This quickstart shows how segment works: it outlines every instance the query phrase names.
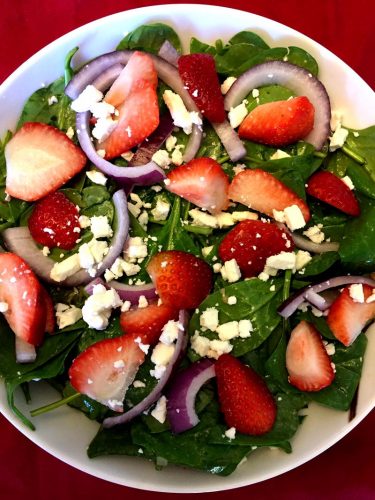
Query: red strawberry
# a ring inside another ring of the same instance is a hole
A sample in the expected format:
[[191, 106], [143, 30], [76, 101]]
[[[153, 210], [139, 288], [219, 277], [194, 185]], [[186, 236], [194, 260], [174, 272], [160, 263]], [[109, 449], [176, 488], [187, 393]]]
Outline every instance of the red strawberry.
[[55, 314], [54, 305], [51, 297], [45, 288], [41, 287], [42, 289], [42, 295], [46, 310], [46, 317], [45, 332], [52, 334], [55, 332], [56, 326]]
[[163, 303], [177, 309], [192, 309], [198, 307], [211, 290], [212, 284], [212, 272], [210, 266], [202, 260], [186, 252], [173, 250], [161, 252], [152, 257], [147, 267], [149, 273], [156, 288], [157, 292]]
[[117, 107], [122, 104], [131, 92], [135, 84], [140, 80], [149, 82], [153, 88], [157, 88], [158, 78], [152, 59], [149, 55], [139, 51], [133, 53], [126, 65], [110, 88], [105, 96], [104, 100], [115, 107]]
[[331, 305], [327, 319], [328, 324], [335, 337], [346, 346], [350, 346], [362, 331], [368, 321], [375, 318], [375, 302], [366, 303], [366, 301], [372, 294], [373, 288], [368, 285], [363, 285], [364, 303], [355, 302], [350, 295], [350, 286], [345, 288]]
[[124, 102], [119, 108], [119, 113], [118, 124], [109, 137], [99, 144], [100, 149], [105, 151], [105, 159], [112, 159], [129, 150], [140, 143], [154, 131], [159, 126], [159, 113], [158, 100], [155, 86], [146, 80], [140, 80], [132, 84], [131, 91]]
[[137, 342], [137, 335], [124, 335], [122, 336], [103, 340], [91, 345], [76, 358], [74, 360], [69, 370], [70, 381], [73, 387], [79, 392], [107, 406], [113, 410], [119, 412], [123, 412], [123, 402], [127, 389], [134, 379], [139, 367], [144, 362], [145, 354]]
[[312, 175], [308, 181], [307, 190], [308, 194], [336, 208], [349, 215], [356, 216], [360, 216], [360, 208], [356, 197], [350, 189], [341, 179], [330, 172], [326, 171], [319, 171]]
[[289, 383], [301, 390], [310, 392], [318, 391], [330, 385], [334, 378], [334, 371], [320, 335], [314, 326], [302, 320], [292, 331], [287, 347], [286, 354], [286, 365], [289, 376]]
[[176, 168], [168, 174], [169, 184], [167, 184], [167, 189], [172, 192], [193, 203], [199, 207], [204, 208], [213, 213], [218, 213], [229, 206], [228, 194], [229, 180], [220, 165], [214, 160], [210, 158], [198, 158], [192, 160], [186, 164]]
[[228, 427], [235, 427], [237, 431], [244, 434], [257, 435], [265, 434], [271, 430], [275, 422], [277, 411], [276, 405], [272, 395], [263, 379], [251, 368], [243, 364], [236, 358], [229, 354], [223, 354], [218, 360], [215, 365], [215, 370], [216, 374], [219, 398], [221, 409]]
[[4, 314], [6, 320], [16, 336], [28, 343], [34, 345], [40, 344], [44, 335], [46, 323], [46, 310], [43, 295], [42, 288], [36, 276], [29, 266], [19, 257], [15, 254], [9, 253], [0, 253], [0, 302], [5, 302], [9, 308]]
[[267, 258], [283, 251], [288, 252], [293, 251], [294, 245], [293, 240], [286, 231], [280, 228], [274, 223], [269, 223], [256, 220], [245, 220], [236, 225], [224, 238], [219, 247], [219, 256], [224, 261], [228, 261], [234, 258], [239, 266], [244, 277], [250, 277], [258, 275], [263, 269]]
[[249, 140], [272, 146], [285, 146], [304, 138], [313, 128], [314, 124], [314, 107], [306, 96], [300, 96], [289, 100], [272, 102], [259, 105], [250, 112], [241, 124], [238, 132], [240, 137]]
[[83, 169], [86, 162], [86, 156], [65, 134], [56, 128], [42, 123], [29, 122], [22, 126], [6, 146], [5, 152], [7, 172], [6, 185], [6, 190], [9, 195], [27, 201], [35, 201], [55, 191]]
[[122, 312], [120, 316], [120, 326], [123, 332], [127, 334], [140, 334], [144, 343], [149, 344], [155, 344], [159, 339], [163, 326], [170, 320], [177, 320], [178, 316], [178, 312], [175, 308], [165, 304], [157, 305], [157, 303], [153, 303], [144, 308], [138, 308], [132, 309], [126, 312]]
[[50, 194], [35, 204], [33, 211], [28, 221], [28, 226], [33, 239], [40, 244], [51, 248], [56, 246], [70, 251], [75, 245], [80, 235], [79, 213], [75, 205], [61, 192], [55, 192]]
[[216, 122], [223, 122], [226, 118], [226, 114], [224, 108], [224, 100], [221, 92], [219, 80], [216, 70], [215, 63], [213, 56], [209, 54], [199, 53], [180, 56], [178, 60], [178, 67], [180, 75], [191, 96], [200, 110], [209, 121]]
[[306, 222], [310, 219], [310, 212], [306, 203], [293, 191], [271, 174], [261, 169], [247, 169], [237, 174], [233, 179], [229, 189], [229, 198], [267, 215], [273, 218], [273, 209], [281, 211], [292, 205], [297, 205], [300, 209]]

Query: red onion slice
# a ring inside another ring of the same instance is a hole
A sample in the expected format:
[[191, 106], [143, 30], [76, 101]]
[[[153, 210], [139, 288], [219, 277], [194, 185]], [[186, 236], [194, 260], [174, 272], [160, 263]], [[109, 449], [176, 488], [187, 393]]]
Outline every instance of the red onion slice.
[[331, 242], [315, 243], [308, 239], [296, 233], [290, 232], [290, 234], [293, 239], [296, 246], [301, 249], [308, 251], [312, 253], [322, 253], [334, 251], [338, 251], [339, 247], [340, 246], [338, 242]]
[[317, 293], [312, 290], [309, 290], [305, 295], [305, 299], [312, 305], [318, 309], [322, 311], [326, 310], [330, 307], [330, 303], [323, 297]]
[[219, 137], [230, 158], [232, 162], [236, 162], [242, 158], [246, 155], [246, 149], [242, 142], [237, 133], [231, 126], [229, 122], [226, 120], [221, 123], [211, 123], [215, 131]]
[[15, 339], [15, 343], [16, 359], [17, 363], [33, 363], [36, 359], [36, 351], [35, 346], [31, 344], [16, 336]]
[[361, 276], [339, 276], [301, 289], [298, 293], [284, 301], [278, 309], [278, 313], [285, 318], [289, 318], [307, 298], [309, 292], [318, 293], [329, 289], [351, 284], [367, 284], [372, 287], [375, 287], [375, 280]]
[[158, 56], [165, 60], [172, 65], [176, 67], [177, 67], [180, 55], [173, 45], [168, 41], [170, 40], [165, 40], [161, 47], [160, 48], [158, 54]]
[[185, 370], [178, 373], [174, 379], [171, 387], [168, 392], [167, 415], [171, 426], [172, 432], [176, 434], [183, 432], [197, 425], [200, 420], [195, 410], [195, 402], [197, 394], [203, 385], [207, 381], [215, 376], [215, 370], [214, 363], [208, 359], [201, 359], [191, 365]]
[[[76, 127], [79, 141], [82, 148], [90, 160], [101, 170], [109, 176], [116, 178], [125, 185], [134, 184], [146, 185], [160, 182], [165, 176], [163, 172], [155, 163], [151, 162], [141, 167], [145, 170], [134, 170], [130, 172], [125, 168], [116, 166], [100, 157], [92, 144], [89, 132], [89, 125], [90, 113], [77, 113]], [[116, 51], [98, 57], [87, 64], [74, 76], [65, 89], [66, 95], [73, 99], [77, 98], [87, 85], [95, 83], [98, 90], [104, 91], [106, 86], [99, 88], [98, 85], [108, 82], [105, 78], [101, 79], [100, 75], [114, 65], [126, 65], [133, 52], [129, 51]], [[167, 84], [175, 93], [179, 94], [188, 110], [199, 112], [198, 108], [185, 88], [178, 71], [174, 66], [160, 57], [151, 54], [159, 78]], [[193, 129], [184, 153], [183, 160], [187, 162], [194, 158], [200, 146], [202, 138], [202, 130], [197, 125], [193, 125]]]
[[313, 105], [315, 109], [314, 129], [303, 139], [310, 143], [318, 150], [321, 150], [330, 133], [330, 127], [331, 109], [329, 97], [324, 86], [319, 80], [306, 70], [295, 65], [281, 61], [270, 61], [254, 66], [241, 75], [234, 83], [226, 95], [224, 100], [225, 108], [228, 111], [242, 102], [243, 99], [254, 89], [265, 85], [276, 84], [284, 86], [288, 88], [298, 95], [303, 95], [307, 97]]
[[158, 126], [156, 130], [144, 141], [141, 144], [128, 164], [128, 167], [133, 167], [142, 165], [146, 164], [151, 161], [153, 154], [160, 149], [160, 148], [173, 131], [174, 127], [173, 121], [169, 111], [160, 117], [160, 121]]
[[121, 72], [124, 67], [122, 64], [116, 64], [111, 66], [101, 73], [92, 83], [93, 86], [102, 91], [108, 89], [117, 78]]
[[187, 334], [188, 316], [185, 310], [181, 310], [179, 316], [179, 322], [181, 326], [175, 346], [175, 350], [172, 358], [165, 371], [155, 387], [147, 397], [128, 411], [119, 416], [111, 417], [104, 419], [103, 423], [103, 427], [108, 428], [121, 424], [125, 424], [149, 408], [154, 403], [158, 400], [173, 371], [178, 364], [187, 346]]
[[[93, 280], [92, 277], [83, 269], [63, 281], [58, 283], [52, 280], [50, 276], [51, 271], [55, 263], [52, 259], [44, 255], [37, 246], [29, 231], [28, 227], [15, 227], [4, 230], [2, 234], [3, 239], [8, 249], [23, 258], [40, 278], [47, 282], [61, 286], [68, 287], [84, 285]], [[100, 266], [97, 270], [98, 277], [103, 274], [107, 268], [110, 268], [123, 249], [128, 235], [129, 225], [129, 220], [126, 196], [124, 190], [119, 190], [114, 193], [112, 200], [115, 210], [116, 222], [113, 236], [109, 248], [109, 252], [104, 258]]]
[[151, 300], [157, 297], [156, 291], [154, 285], [150, 283], [142, 285], [128, 285], [114, 280], [107, 283], [100, 278], [96, 278], [87, 285], [86, 284], [85, 291], [90, 295], [92, 295], [94, 286], [100, 284], [108, 288], [112, 288], [116, 290], [121, 300], [126, 301], [130, 301], [132, 305], [138, 304], [140, 296], [144, 296], [147, 300]]

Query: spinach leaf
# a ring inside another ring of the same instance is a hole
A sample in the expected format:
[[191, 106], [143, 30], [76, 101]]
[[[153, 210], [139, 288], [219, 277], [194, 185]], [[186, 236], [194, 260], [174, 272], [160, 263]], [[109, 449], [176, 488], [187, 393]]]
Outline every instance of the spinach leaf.
[[213, 55], [217, 54], [216, 53], [216, 48], [198, 40], [198, 39], [194, 38], [193, 36], [190, 42], [190, 52], [191, 54], [196, 53], [207, 53]]
[[[65, 95], [64, 90], [65, 85], [64, 76], [60, 78], [47, 87], [43, 87], [32, 94], [25, 104], [16, 128], [19, 129], [25, 122], [42, 122], [56, 127], [63, 131], [67, 131], [69, 127], [75, 128], [75, 113], [70, 106], [71, 100]], [[57, 101], [49, 104], [48, 100], [54, 96], [56, 97]]]
[[375, 217], [375, 201], [366, 198], [362, 196], [358, 196], [361, 207], [361, 215], [351, 220], [346, 224], [344, 233], [340, 243], [339, 253], [343, 264], [349, 268], [361, 271], [373, 271], [375, 264], [375, 229], [374, 225]]
[[312, 259], [304, 268], [297, 272], [297, 274], [303, 275], [303, 278], [314, 276], [321, 274], [331, 268], [334, 264], [340, 260], [340, 255], [336, 252], [327, 252], [320, 254], [314, 255]]
[[266, 43], [260, 36], [253, 32], [247, 31], [241, 31], [232, 37], [228, 42], [228, 44], [232, 45], [245, 43], [248, 44], [254, 45], [262, 49], [268, 49], [270, 48]]
[[[252, 322], [253, 330], [249, 338], [236, 338], [231, 341], [233, 348], [232, 354], [236, 356], [240, 356], [256, 348], [274, 331], [281, 321], [281, 317], [277, 312], [277, 308], [282, 301], [282, 290], [283, 282], [280, 280], [274, 280], [270, 283], [266, 283], [258, 279], [250, 280], [232, 284], [208, 296], [202, 303], [199, 308], [192, 316], [189, 326], [189, 331], [192, 336], [197, 330], [200, 335], [212, 338], [217, 338], [215, 333], [208, 331], [202, 331], [199, 320], [200, 315], [208, 308], [213, 307], [219, 309], [219, 320], [220, 324], [236, 320], [248, 319]], [[227, 300], [229, 296], [234, 296], [238, 299], [236, 305], [228, 305]], [[273, 283], [275, 286], [275, 290], [271, 292], [270, 287]]]
[[294, 96], [293, 92], [285, 87], [278, 85], [267, 85], [258, 89], [259, 93], [259, 97], [253, 97], [252, 92], [245, 98], [248, 102], [246, 106], [249, 112], [253, 110], [258, 105], [281, 100], [286, 100], [290, 97]]
[[[326, 406], [345, 411], [349, 409], [352, 400], [359, 382], [362, 369], [363, 359], [367, 343], [366, 335], [361, 335], [350, 347], [344, 347], [335, 342], [336, 352], [332, 357], [332, 361], [335, 365], [335, 378], [332, 384], [328, 387], [317, 392], [303, 393], [307, 399], [317, 402]], [[282, 390], [288, 393], [301, 393], [301, 392], [288, 383], [288, 374], [285, 364], [286, 338], [282, 337], [276, 349], [266, 363], [266, 369], [271, 381]]]
[[365, 169], [375, 183], [375, 126], [372, 126], [365, 129], [360, 130], [355, 134], [356, 131], [350, 131], [350, 132], [346, 141], [347, 146], [356, 153], [363, 157], [366, 161], [363, 167]]
[[142, 448], [138, 445], [134, 444], [131, 435], [131, 430], [130, 426], [122, 425], [107, 429], [101, 427], [89, 446], [87, 452], [89, 458], [106, 455], [116, 455], [139, 456], [149, 459], [153, 459], [153, 454]]
[[34, 379], [48, 379], [54, 377], [63, 371], [65, 359], [76, 344], [81, 333], [81, 324], [77, 324], [70, 330], [67, 329], [62, 332], [46, 338], [41, 346], [37, 351], [37, 358], [35, 362], [27, 364], [21, 365], [16, 362], [14, 340], [14, 334], [10, 329], [5, 320], [1, 320], [0, 337], [0, 344], [2, 348], [0, 351], [0, 374], [5, 380], [8, 402], [9, 406], [18, 417], [30, 428], [34, 429], [33, 425], [18, 409], [14, 403], [14, 392], [18, 386]]
[[320, 202], [310, 199], [309, 204], [311, 215], [311, 225], [315, 225], [322, 224], [322, 230], [327, 238], [329, 238], [333, 241], [340, 241], [346, 229], [346, 224], [349, 219], [349, 216], [331, 207], [325, 205]]
[[307, 400], [303, 395], [278, 393], [274, 396], [277, 404], [277, 415], [275, 423], [271, 431], [261, 436], [251, 436], [237, 433], [233, 440], [229, 440], [224, 433], [227, 428], [223, 425], [219, 425], [211, 429], [208, 442], [215, 444], [226, 444], [244, 446], [254, 446], [258, 447], [267, 446], [276, 446], [281, 448], [290, 453], [291, 449], [289, 441], [294, 435], [301, 423], [300, 417], [298, 414], [299, 410], [306, 406]]
[[205, 127], [205, 135], [202, 140], [201, 145], [198, 152], [196, 156], [199, 157], [209, 157], [217, 160], [227, 153], [226, 152], [224, 147], [221, 141], [215, 131], [210, 124]]
[[133, 50], [137, 49], [152, 53], [157, 54], [164, 41], [167, 40], [172, 44], [179, 53], [181, 53], [181, 42], [176, 32], [169, 26], [162, 23], [157, 23], [153, 24], [140, 26], [126, 35], [124, 39], [117, 45], [117, 50]]

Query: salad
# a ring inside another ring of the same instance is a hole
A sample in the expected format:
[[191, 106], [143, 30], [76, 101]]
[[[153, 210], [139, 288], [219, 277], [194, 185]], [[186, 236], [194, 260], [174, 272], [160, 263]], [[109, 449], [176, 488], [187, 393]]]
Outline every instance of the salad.
[[[102, 424], [88, 447], [88, 457], [116, 454], [143, 457], [161, 468], [171, 463], [225, 476], [231, 473], [261, 446], [292, 452], [291, 442], [312, 401], [342, 411], [353, 411], [366, 349], [365, 329], [375, 317], [375, 230], [375, 167], [372, 152], [375, 126], [356, 131], [345, 127], [345, 118], [332, 108], [314, 57], [298, 47], [269, 47], [256, 33], [245, 31], [211, 46], [192, 37], [189, 54], [182, 55], [179, 36], [169, 25], [143, 25], [126, 35], [114, 52], [104, 54], [77, 69], [71, 66], [77, 47], [67, 55], [64, 76], [35, 92], [26, 102], [15, 132], [8, 132], [0, 144], [0, 236], [3, 250], [0, 254], [0, 375], [5, 381], [9, 406], [26, 425], [34, 430], [33, 417], [67, 404]], [[23, 415], [14, 403], [14, 391], [21, 391], [31, 406], [33, 385], [45, 381], [61, 394], [50, 404]]]

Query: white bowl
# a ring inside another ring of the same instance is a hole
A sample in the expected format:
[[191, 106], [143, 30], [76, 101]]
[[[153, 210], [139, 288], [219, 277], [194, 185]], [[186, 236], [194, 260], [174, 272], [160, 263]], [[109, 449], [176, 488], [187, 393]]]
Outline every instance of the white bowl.
[[[63, 73], [63, 63], [66, 53], [77, 44], [81, 48], [75, 60], [77, 64], [114, 49], [125, 33], [144, 23], [164, 22], [174, 27], [182, 39], [186, 50], [191, 35], [208, 42], [221, 38], [227, 39], [240, 30], [247, 29], [257, 32], [272, 46], [296, 45], [309, 51], [319, 61], [320, 77], [327, 88], [334, 111], [339, 109], [344, 113], [346, 126], [361, 128], [375, 123], [375, 95], [368, 85], [348, 66], [325, 48], [302, 34], [281, 24], [250, 13], [220, 7], [199, 5], [168, 5], [142, 8], [112, 15], [93, 22], [71, 32], [52, 43], [33, 56], [12, 74], [0, 88], [0, 138], [9, 129], [13, 129], [25, 101], [29, 95], [43, 84], [51, 82]], [[375, 334], [368, 336], [369, 340], [360, 387], [356, 417], [349, 423], [348, 414], [311, 404], [308, 416], [293, 440], [293, 453], [288, 455], [281, 451], [261, 449], [256, 452], [233, 474], [226, 478], [170, 466], [159, 472], [155, 471], [153, 464], [141, 459], [129, 457], [106, 457], [90, 460], [86, 455], [87, 446], [97, 431], [98, 424], [89, 420], [82, 414], [67, 407], [62, 408], [34, 419], [37, 430], [33, 432], [23, 426], [8, 408], [4, 386], [0, 382], [0, 410], [13, 425], [36, 444], [56, 457], [80, 470], [109, 481], [131, 487], [154, 491], [176, 492], [208, 492], [240, 487], [259, 482], [295, 468], [326, 450], [354, 428], [375, 406]], [[56, 399], [57, 395], [52, 388], [35, 384], [32, 388], [33, 407], [39, 407]], [[29, 412], [20, 397], [17, 402], [22, 411]]]

